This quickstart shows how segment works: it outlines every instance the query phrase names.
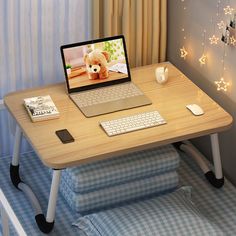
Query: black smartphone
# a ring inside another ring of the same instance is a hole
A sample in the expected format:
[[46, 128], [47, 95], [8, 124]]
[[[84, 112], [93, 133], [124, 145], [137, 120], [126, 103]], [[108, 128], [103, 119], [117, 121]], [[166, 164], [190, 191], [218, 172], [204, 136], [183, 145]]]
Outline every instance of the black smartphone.
[[74, 139], [67, 129], [61, 129], [63, 130], [58, 130], [55, 132], [58, 137], [62, 142], [63, 143], [65, 144], [66, 143], [74, 142]]

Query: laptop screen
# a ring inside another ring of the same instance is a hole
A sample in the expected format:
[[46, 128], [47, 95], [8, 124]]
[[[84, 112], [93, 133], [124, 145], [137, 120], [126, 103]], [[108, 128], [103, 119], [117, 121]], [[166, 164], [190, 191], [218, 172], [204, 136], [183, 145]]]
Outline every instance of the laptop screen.
[[75, 44], [65, 45], [61, 47], [61, 52], [63, 63], [67, 84], [68, 92], [73, 92], [80, 91], [123, 82], [130, 81], [130, 75], [124, 37], [122, 35], [113, 37], [84, 42]]

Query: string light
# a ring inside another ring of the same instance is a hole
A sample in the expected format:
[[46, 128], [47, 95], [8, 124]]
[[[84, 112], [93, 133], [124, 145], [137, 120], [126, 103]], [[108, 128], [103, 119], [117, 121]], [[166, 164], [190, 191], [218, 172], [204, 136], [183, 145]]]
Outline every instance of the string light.
[[225, 26], [225, 25], [224, 21], [219, 21], [221, 22], [217, 23], [219, 29], [223, 29]]
[[[180, 57], [184, 59], [185, 60], [188, 54], [187, 49], [186, 51], [184, 44], [181, 49], [180, 47]], [[185, 29], [183, 26], [181, 30], [182, 32], [182, 34], [184, 34], [183, 38], [185, 41], [187, 37], [186, 37], [185, 33]], [[184, 12], [187, 8], [186, 5], [184, 5], [183, 8]], [[182, 3], [186, 2], [184, 1], [186, 0], [181, 0]], [[184, 26], [184, 23], [183, 24]]]
[[[221, 18], [218, 22], [217, 25], [219, 30], [222, 30], [222, 35], [221, 39], [224, 43], [225, 40], [224, 33], [224, 28], [226, 27], [226, 23], [222, 20], [222, 16]], [[218, 18], [219, 18], [221, 14], [220, 11], [220, 7], [221, 1], [219, 0], [217, 4], [217, 14], [216, 14]]]
[[230, 17], [230, 23], [229, 25], [225, 24], [225, 31], [223, 31], [222, 37], [221, 39], [225, 44], [230, 45], [230, 44], [234, 46], [236, 42], [235, 41], [235, 36], [234, 38], [230, 29], [230, 25], [233, 29], [235, 26], [235, 13], [233, 19], [232, 19], [231, 15], [233, 14], [234, 8], [231, 7], [230, 0], [228, 0], [227, 6], [223, 8], [224, 13], [225, 15], [229, 15]]
[[201, 54], [203, 55], [199, 58], [200, 65], [205, 65], [206, 63], [207, 56], [205, 54]]
[[206, 63], [207, 56], [206, 56], [205, 52], [205, 48], [206, 34], [206, 30], [204, 30], [203, 33], [202, 37], [203, 35], [203, 41], [202, 45], [203, 49], [202, 55], [199, 59], [200, 65], [205, 65]]
[[234, 10], [235, 9], [231, 7], [230, 0], [228, 0], [228, 2], [226, 6], [226, 7], [223, 8], [224, 14], [227, 15], [232, 15], [232, 14]]
[[217, 38], [215, 34], [214, 34], [208, 39], [210, 40], [210, 44], [213, 45], [213, 44], [217, 45], [219, 40], [218, 36]]
[[231, 36], [230, 39], [230, 44], [234, 46], [236, 45], [236, 40], [234, 36]]
[[219, 17], [220, 15], [220, 5], [221, 1], [219, 0], [217, 4], [217, 12], [216, 16]]
[[[209, 39], [211, 45], [217, 45], [220, 39], [221, 38], [217, 37], [216, 30], [217, 25], [219, 30], [221, 30], [225, 28], [227, 26], [227, 31], [228, 27], [225, 22], [221, 19], [219, 19], [220, 15], [220, 9], [219, 9], [221, 1], [219, 0], [217, 4], [217, 12], [216, 16], [212, 17], [211, 22], [212, 23], [214, 28], [212, 36], [211, 34], [208, 39], [206, 39], [206, 30], [203, 31], [202, 53], [200, 59], [199, 57], [199, 62], [201, 66], [206, 64], [207, 62], [207, 53], [206, 55], [205, 50], [206, 40], [208, 40]], [[224, 76], [226, 68], [225, 67], [226, 47], [227, 44], [229, 44], [229, 40], [231, 45], [236, 46], [236, 39], [234, 35], [230, 36], [232, 37], [228, 37], [228, 43], [224, 41], [224, 48], [222, 60], [222, 72], [221, 76], [219, 80], [214, 81], [217, 87], [217, 91], [222, 91], [227, 92], [228, 88], [231, 84], [225, 80]], [[228, 15], [232, 15], [234, 10], [234, 8], [230, 7], [230, 0], [228, 0], [228, 4], [224, 9], [223, 6], [222, 14]], [[186, 51], [184, 44], [180, 49], [180, 57], [186, 60], [188, 53], [187, 49]], [[183, 39], [186, 40], [185, 28], [183, 27], [182, 26], [181, 30], [184, 35], [183, 34]], [[183, 10], [187, 10], [186, 6], [183, 6]], [[181, 0], [182, 4], [183, 3], [187, 2], [185, 0]], [[224, 39], [223, 38], [224, 34], [222, 37], [222, 41]]]
[[215, 83], [217, 86], [217, 91], [218, 91], [222, 90], [226, 92], [228, 88], [229, 84], [230, 86], [229, 82], [225, 82], [224, 78], [222, 76], [221, 79], [219, 81], [215, 81]]
[[181, 49], [180, 47], [180, 57], [184, 59], [186, 59], [186, 57], [188, 54], [188, 53], [185, 48], [184, 45]]
[[231, 8], [229, 4], [228, 6], [227, 6], [223, 9], [226, 16], [227, 15], [232, 15], [232, 14], [234, 10], [234, 8]]
[[222, 60], [222, 75], [220, 79], [221, 80], [215, 81], [215, 83], [217, 86], [217, 91], [221, 91], [221, 90], [225, 92], [227, 91], [229, 86], [230, 86], [230, 83], [225, 81], [224, 77], [224, 73], [226, 69], [225, 66], [226, 49], [226, 44], [224, 44], [224, 48]]
[[[210, 37], [209, 38], [210, 44], [213, 45], [217, 45], [218, 44], [219, 38], [217, 37], [215, 31], [216, 33], [215, 24], [216, 26], [215, 22], [216, 23], [213, 18], [212, 16], [211, 23], [212, 23], [214, 28], [213, 31], [213, 35]], [[219, 13], [219, 3], [218, 1], [217, 8], [217, 13], [218, 11], [217, 15], [218, 17]]]

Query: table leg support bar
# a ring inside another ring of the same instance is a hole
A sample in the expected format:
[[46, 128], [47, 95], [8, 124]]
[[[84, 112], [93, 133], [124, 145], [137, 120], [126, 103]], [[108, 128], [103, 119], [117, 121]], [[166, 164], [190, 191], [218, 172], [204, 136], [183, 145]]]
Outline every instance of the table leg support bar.
[[44, 233], [50, 233], [54, 226], [54, 222], [56, 206], [58, 192], [60, 180], [61, 170], [54, 170], [49, 199], [47, 215], [46, 218], [43, 213], [39, 202], [37, 198], [29, 186], [22, 181], [19, 174], [19, 165], [15, 166], [12, 163], [10, 166], [10, 174], [11, 180], [13, 184], [16, 188], [24, 193], [30, 202], [35, 211], [35, 219], [38, 226], [40, 230]]
[[212, 170], [210, 170], [207, 164], [204, 160], [204, 156], [203, 155], [197, 148], [193, 146], [191, 142], [187, 141], [175, 143], [175, 146], [182, 151], [186, 153], [194, 159], [199, 166], [200, 167], [209, 183], [216, 188], [221, 188], [224, 184], [224, 177], [222, 171], [220, 153], [219, 148], [218, 135], [216, 134], [212, 134], [211, 137], [211, 142], [213, 157], [214, 166], [215, 170], [215, 174]]
[[13, 184], [16, 188], [20, 190], [18, 186], [19, 184], [19, 183], [23, 182], [20, 177], [19, 172], [19, 165], [15, 166], [12, 164], [10, 164], [10, 177]]
[[216, 188], [221, 188], [224, 184], [224, 177], [223, 177], [219, 179], [217, 179], [214, 172], [212, 171], [210, 171], [206, 173], [205, 174], [206, 179], [212, 184], [210, 185], [212, 185]]
[[180, 146], [179, 149], [188, 154], [188, 155], [192, 157], [199, 166], [203, 172], [205, 174], [209, 172], [210, 170], [210, 169], [204, 159], [205, 158], [201, 152], [189, 141], [187, 140], [188, 141], [183, 141]]
[[45, 217], [40, 206], [40, 204], [37, 198], [29, 186], [24, 183], [21, 179], [19, 173], [19, 165], [17, 166], [15, 166], [11, 164], [10, 167], [10, 172], [11, 180], [14, 186], [19, 190], [23, 192], [26, 196], [28, 200], [29, 200], [35, 211], [35, 219], [38, 226], [40, 230], [44, 233], [49, 233], [53, 229], [54, 223], [54, 222], [47, 223], [49, 222], [47, 222]]
[[54, 221], [52, 222], [47, 222], [45, 217], [44, 214], [39, 214], [35, 216], [35, 219], [37, 224], [39, 228], [43, 233], [47, 234], [51, 232], [54, 226]]

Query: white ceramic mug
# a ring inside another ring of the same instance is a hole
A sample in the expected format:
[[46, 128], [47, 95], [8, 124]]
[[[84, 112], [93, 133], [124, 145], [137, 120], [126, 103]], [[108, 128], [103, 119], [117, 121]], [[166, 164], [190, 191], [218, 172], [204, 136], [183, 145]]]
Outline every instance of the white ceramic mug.
[[166, 67], [158, 67], [157, 69], [156, 67], [155, 73], [157, 82], [161, 84], [165, 83], [168, 79], [168, 68]]

